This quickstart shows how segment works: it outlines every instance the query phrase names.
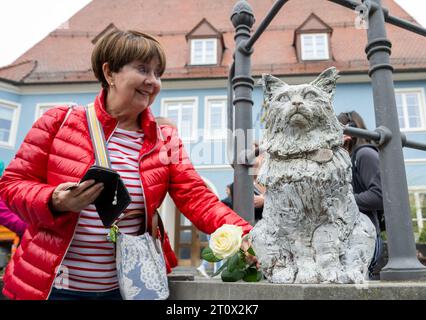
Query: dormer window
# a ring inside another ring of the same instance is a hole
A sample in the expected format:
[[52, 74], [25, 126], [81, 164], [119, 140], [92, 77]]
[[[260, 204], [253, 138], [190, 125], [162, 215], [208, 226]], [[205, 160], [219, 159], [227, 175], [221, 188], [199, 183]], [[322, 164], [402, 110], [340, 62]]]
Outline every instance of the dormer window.
[[301, 62], [328, 60], [332, 60], [331, 44], [332, 28], [317, 16], [313, 13], [308, 16], [308, 17], [295, 31], [293, 44], [296, 49], [298, 60]]
[[301, 56], [302, 60], [329, 60], [329, 52], [328, 35], [324, 33], [319, 34], [301, 34]]
[[205, 66], [220, 65], [221, 63], [223, 52], [225, 48], [222, 33], [220, 32], [204, 18], [185, 36], [188, 42], [188, 60], [187, 64], [190, 66]]
[[218, 54], [217, 45], [217, 38], [211, 38], [209, 39], [191, 39], [191, 65], [202, 65], [217, 64], [217, 52]]

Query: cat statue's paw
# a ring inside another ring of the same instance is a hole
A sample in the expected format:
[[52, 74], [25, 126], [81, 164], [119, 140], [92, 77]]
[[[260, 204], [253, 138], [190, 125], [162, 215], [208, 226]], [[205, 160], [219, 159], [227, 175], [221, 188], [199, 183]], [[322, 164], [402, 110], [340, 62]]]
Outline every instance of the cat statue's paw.
[[290, 266], [288, 267], [279, 268], [274, 268], [274, 269], [271, 276], [268, 280], [273, 283], [294, 283], [295, 271], [294, 267]]
[[318, 283], [318, 273], [310, 268], [299, 267], [298, 270], [295, 281], [293, 282], [298, 283]]

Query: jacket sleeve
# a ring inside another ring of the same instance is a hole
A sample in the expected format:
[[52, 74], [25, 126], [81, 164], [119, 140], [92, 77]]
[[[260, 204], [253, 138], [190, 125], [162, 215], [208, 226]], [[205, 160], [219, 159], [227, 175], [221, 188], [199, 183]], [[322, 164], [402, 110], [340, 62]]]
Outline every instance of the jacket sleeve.
[[181, 140], [177, 135], [176, 129], [173, 130], [168, 138], [167, 148], [169, 148], [169, 192], [177, 207], [198, 229], [205, 233], [210, 234], [224, 224], [231, 224], [241, 226], [244, 234], [248, 233], [252, 228], [252, 226], [231, 209], [221, 202], [213, 192], [209, 190], [202, 179], [195, 170], [184, 148]]
[[356, 156], [357, 168], [357, 172], [366, 190], [355, 195], [355, 199], [358, 206], [361, 211], [383, 210], [383, 206], [382, 191], [380, 173], [378, 152], [370, 148], [364, 148], [359, 150]]
[[55, 219], [48, 205], [55, 187], [47, 184], [47, 162], [52, 142], [64, 119], [69, 107], [60, 107], [49, 110], [35, 123], [26, 136], [15, 157], [5, 171], [0, 181], [0, 197], [5, 201], [9, 208], [29, 224], [39, 227], [53, 228], [55, 223]]

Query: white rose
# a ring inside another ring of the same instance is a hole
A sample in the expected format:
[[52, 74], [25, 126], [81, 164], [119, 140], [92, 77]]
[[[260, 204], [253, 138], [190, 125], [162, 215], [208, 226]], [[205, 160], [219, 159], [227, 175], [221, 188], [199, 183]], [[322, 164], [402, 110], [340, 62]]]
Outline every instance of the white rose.
[[216, 257], [220, 259], [225, 259], [235, 254], [240, 249], [242, 241], [242, 236], [243, 232], [242, 227], [233, 225], [225, 224], [212, 233], [209, 242], [209, 246], [213, 252]]

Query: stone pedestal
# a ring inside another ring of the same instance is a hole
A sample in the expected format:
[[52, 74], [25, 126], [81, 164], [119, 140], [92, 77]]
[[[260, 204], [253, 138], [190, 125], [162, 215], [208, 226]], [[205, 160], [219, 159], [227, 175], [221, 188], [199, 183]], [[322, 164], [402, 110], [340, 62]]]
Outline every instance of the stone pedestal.
[[[169, 300], [250, 300], [254, 301], [259, 300], [422, 300], [426, 299], [426, 282], [390, 282], [372, 281], [362, 285], [332, 284], [303, 285], [301, 284], [271, 284], [265, 281], [254, 283], [239, 282], [233, 283], [225, 283], [218, 279], [208, 279], [195, 276], [193, 272], [181, 272], [170, 275], [170, 296]], [[0, 293], [3, 286], [2, 281], [0, 277]], [[0, 300], [5, 299], [1, 294]]]
[[253, 301], [260, 300], [413, 300], [426, 299], [426, 282], [390, 282], [372, 281], [362, 285], [334, 284], [271, 284], [265, 281], [257, 283], [235, 282], [237, 283], [225, 283], [218, 279], [206, 279], [195, 277], [194, 281], [170, 281], [171, 300], [249, 300]]

